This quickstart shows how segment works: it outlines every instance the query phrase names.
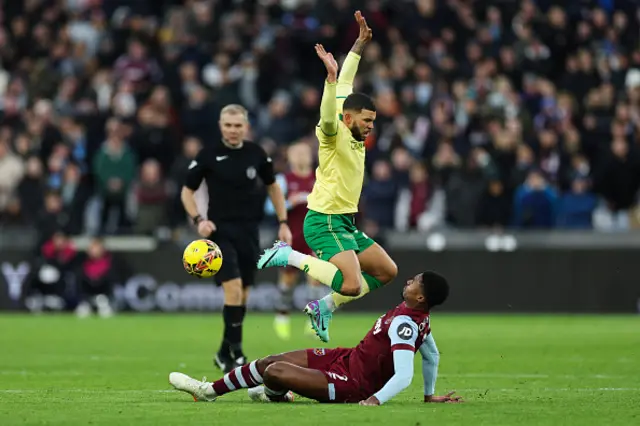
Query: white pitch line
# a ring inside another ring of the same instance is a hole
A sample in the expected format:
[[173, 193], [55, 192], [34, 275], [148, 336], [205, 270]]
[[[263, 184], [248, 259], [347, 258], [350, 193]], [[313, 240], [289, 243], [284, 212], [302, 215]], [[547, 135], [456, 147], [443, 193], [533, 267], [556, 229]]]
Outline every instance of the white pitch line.
[[535, 391], [544, 391], [549, 392], [553, 391], [564, 392], [611, 392], [626, 391], [635, 392], [640, 391], [640, 388], [614, 388], [610, 387], [590, 388], [555, 388], [551, 387], [539, 388], [533, 388], [524, 387], [520, 388], [464, 388], [455, 391], [458, 392], [504, 392]]
[[[156, 389], [144, 390], [109, 390], [69, 388], [71, 389], [0, 389], [0, 394], [49, 394], [54, 393], [59, 394], [72, 393], [95, 394], [150, 394], [177, 393], [177, 390], [160, 390]], [[492, 392], [529, 392], [533, 391], [554, 392], [640, 392], [640, 388], [630, 388], [622, 387], [618, 388], [612, 387], [584, 388], [556, 388], [552, 387], [536, 388], [531, 388], [523, 387], [521, 388], [467, 388], [457, 389], [456, 392], [478, 392], [490, 394]]]
[[482, 373], [450, 374], [444, 373], [446, 374], [439, 374], [439, 377], [462, 378], [501, 379], [499, 378], [510, 379], [586, 379], [619, 379], [626, 378], [629, 376], [609, 375], [600, 374], [590, 375], [557, 375], [539, 374], [517, 373], [512, 374], [494, 373]]
[[[630, 376], [597, 374], [593, 375], [571, 375], [567, 374], [563, 375], [534, 374], [528, 373], [466, 373], [462, 374], [448, 373], [438, 374], [442, 378], [467, 378], [490, 379], [620, 379], [627, 378]], [[0, 376], [4, 375], [9, 376], [78, 376], [91, 376], [91, 374], [84, 372], [72, 370], [58, 371], [40, 371], [18, 370], [0, 370]], [[164, 376], [165, 373], [156, 372], [145, 375], [148, 376]]]
[[62, 388], [52, 389], [42, 388], [44, 389], [0, 389], [0, 393], [13, 394], [42, 393], [40, 394], [57, 393], [78, 393], [97, 394], [120, 393], [124, 394], [135, 393], [173, 393], [178, 391], [169, 389], [161, 390], [156, 389], [144, 390], [112, 390], [90, 389], [69, 388], [69, 389]]

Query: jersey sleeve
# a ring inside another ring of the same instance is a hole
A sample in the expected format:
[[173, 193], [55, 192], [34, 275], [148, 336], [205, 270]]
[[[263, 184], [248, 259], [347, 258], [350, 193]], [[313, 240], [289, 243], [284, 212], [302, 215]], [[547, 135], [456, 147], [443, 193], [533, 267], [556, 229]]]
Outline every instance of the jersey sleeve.
[[343, 112], [343, 105], [345, 100], [353, 91], [353, 85], [361, 57], [357, 54], [353, 52], [349, 52], [344, 62], [338, 78], [336, 91], [337, 109], [337, 113], [340, 114]]
[[272, 185], [275, 181], [275, 175], [272, 160], [260, 146], [260, 150], [262, 155], [262, 159], [258, 169], [258, 174], [266, 186]]
[[337, 102], [337, 83], [330, 83], [325, 81], [324, 89], [320, 109], [320, 121], [317, 127], [316, 134], [320, 143], [328, 143], [335, 142], [338, 131]]
[[414, 371], [414, 365], [413, 361], [415, 350], [415, 345], [418, 335], [418, 326], [410, 317], [402, 315], [394, 318], [389, 326], [388, 335], [390, 339], [394, 365], [394, 374], [384, 386], [373, 395], [383, 404], [408, 387], [411, 383]]
[[422, 357], [422, 370], [424, 385], [424, 395], [435, 395], [435, 386], [437, 378], [440, 355], [432, 334], [430, 332], [427, 336], [419, 349]]
[[395, 317], [389, 326], [388, 334], [391, 344], [391, 350], [394, 351], [402, 349], [405, 350], [410, 350], [415, 353], [416, 350], [415, 345], [419, 332], [417, 324], [408, 316], [401, 315]]
[[205, 173], [207, 168], [206, 155], [205, 149], [201, 149], [194, 159], [189, 165], [185, 181], [184, 186], [192, 190], [192, 191], [196, 191], [200, 186], [205, 177]]

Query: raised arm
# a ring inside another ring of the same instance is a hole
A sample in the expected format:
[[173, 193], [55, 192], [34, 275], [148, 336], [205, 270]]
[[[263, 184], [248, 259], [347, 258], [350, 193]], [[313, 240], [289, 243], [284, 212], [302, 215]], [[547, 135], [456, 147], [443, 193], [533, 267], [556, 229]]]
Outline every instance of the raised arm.
[[320, 122], [318, 126], [326, 138], [334, 138], [338, 130], [338, 125], [336, 92], [338, 65], [332, 54], [327, 52], [322, 45], [318, 44], [315, 47], [317, 55], [323, 62], [327, 70], [327, 77], [324, 88], [320, 109]]
[[353, 84], [361, 56], [365, 46], [372, 39], [372, 33], [360, 11], [356, 11], [355, 18], [360, 28], [359, 36], [346, 57], [339, 75], [336, 94], [337, 96], [337, 105], [338, 113], [342, 113], [342, 106], [347, 96], [353, 92]]

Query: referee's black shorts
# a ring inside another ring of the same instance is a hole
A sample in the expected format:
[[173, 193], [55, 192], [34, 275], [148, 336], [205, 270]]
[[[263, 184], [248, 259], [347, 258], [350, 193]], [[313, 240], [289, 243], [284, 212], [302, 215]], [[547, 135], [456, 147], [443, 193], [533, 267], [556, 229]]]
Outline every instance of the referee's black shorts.
[[257, 224], [215, 222], [217, 229], [209, 238], [220, 247], [223, 257], [223, 261], [221, 269], [215, 276], [215, 280], [218, 285], [231, 280], [241, 278], [244, 287], [249, 287], [254, 285], [257, 267], [256, 265], [260, 253], [259, 238], [259, 230]]

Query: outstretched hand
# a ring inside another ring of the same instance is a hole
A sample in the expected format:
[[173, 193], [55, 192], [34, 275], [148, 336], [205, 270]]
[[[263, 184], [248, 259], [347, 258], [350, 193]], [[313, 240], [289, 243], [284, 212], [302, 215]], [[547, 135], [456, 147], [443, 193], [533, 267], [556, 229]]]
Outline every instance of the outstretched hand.
[[324, 64], [327, 70], [328, 76], [327, 80], [330, 82], [335, 82], [337, 77], [338, 70], [338, 66], [337, 62], [331, 53], [327, 52], [321, 44], [316, 44], [315, 49], [318, 56]]
[[357, 10], [354, 15], [357, 22], [359, 26], [359, 35], [358, 40], [365, 43], [369, 42], [372, 38], [372, 31], [361, 12]]
[[441, 403], [459, 403], [464, 402], [461, 396], [454, 396], [455, 392], [456, 391], [452, 391], [447, 394], [443, 396], [435, 396], [431, 395], [429, 396], [425, 395], [424, 402]]
[[359, 402], [359, 405], [364, 406], [377, 406], [381, 405], [379, 400], [375, 396], [371, 396], [365, 400]]

